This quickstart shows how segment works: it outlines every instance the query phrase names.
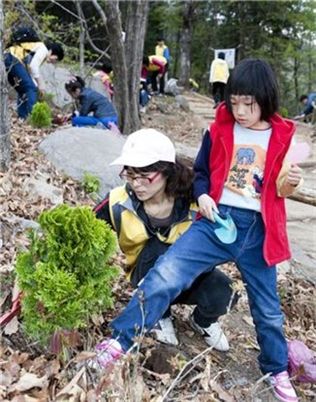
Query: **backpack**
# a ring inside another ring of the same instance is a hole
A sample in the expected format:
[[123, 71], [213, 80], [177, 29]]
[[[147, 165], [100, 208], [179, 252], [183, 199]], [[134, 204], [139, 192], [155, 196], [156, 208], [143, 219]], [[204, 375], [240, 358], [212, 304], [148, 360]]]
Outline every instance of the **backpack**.
[[16, 30], [12, 32], [10, 40], [10, 46], [19, 44], [27, 42], [39, 42], [41, 41], [36, 32], [32, 27], [23, 26], [19, 26]]

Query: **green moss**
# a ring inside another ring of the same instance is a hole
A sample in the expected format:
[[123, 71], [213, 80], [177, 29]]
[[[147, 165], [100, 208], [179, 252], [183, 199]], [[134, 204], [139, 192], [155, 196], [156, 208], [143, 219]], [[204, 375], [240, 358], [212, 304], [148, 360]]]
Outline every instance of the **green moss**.
[[90, 316], [104, 311], [112, 305], [111, 291], [114, 280], [118, 273], [117, 268], [109, 265], [108, 261], [115, 249], [115, 237], [109, 226], [103, 221], [97, 219], [93, 211], [87, 207], [71, 207], [64, 204], [40, 215], [39, 220], [41, 227], [42, 233], [31, 232], [31, 244], [28, 251], [19, 254], [17, 258], [16, 269], [19, 285], [23, 293], [22, 306], [23, 321], [26, 333], [31, 337], [45, 344], [54, 333], [63, 330], [73, 330], [86, 327]]

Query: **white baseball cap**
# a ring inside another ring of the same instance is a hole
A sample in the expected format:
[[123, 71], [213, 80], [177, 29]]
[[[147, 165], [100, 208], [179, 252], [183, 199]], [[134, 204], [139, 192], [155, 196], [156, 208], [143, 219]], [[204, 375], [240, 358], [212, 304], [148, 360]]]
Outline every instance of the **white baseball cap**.
[[176, 157], [176, 152], [173, 144], [167, 136], [154, 129], [141, 129], [129, 135], [122, 149], [121, 155], [109, 165], [119, 165], [135, 167], [146, 167], [159, 161], [163, 161], [175, 163]]

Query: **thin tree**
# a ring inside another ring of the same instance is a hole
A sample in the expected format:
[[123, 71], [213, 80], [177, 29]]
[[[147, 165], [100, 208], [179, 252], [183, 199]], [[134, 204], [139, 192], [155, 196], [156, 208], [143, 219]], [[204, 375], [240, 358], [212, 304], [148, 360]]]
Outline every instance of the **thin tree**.
[[7, 171], [9, 169], [10, 157], [10, 135], [8, 113], [8, 89], [7, 76], [4, 64], [3, 49], [3, 45], [2, 41], [4, 36], [4, 21], [3, 6], [3, 2], [4, 1], [0, 0], [0, 171], [3, 172]]
[[119, 5], [119, 0], [110, 0], [106, 2], [103, 10], [97, 0], [92, 0], [107, 28], [107, 32], [110, 44], [111, 58], [114, 76], [115, 98], [115, 102], [118, 112], [120, 129], [124, 134], [128, 134], [140, 128], [140, 120], [138, 111], [139, 99], [139, 84], [147, 20], [149, 5], [148, 0], [135, 0], [127, 3], [127, 16], [124, 36]]
[[180, 63], [179, 84], [187, 88], [189, 87], [189, 81], [191, 70], [191, 54], [192, 34], [193, 22], [195, 6], [193, 0], [189, 0], [182, 3], [182, 25], [180, 37]]

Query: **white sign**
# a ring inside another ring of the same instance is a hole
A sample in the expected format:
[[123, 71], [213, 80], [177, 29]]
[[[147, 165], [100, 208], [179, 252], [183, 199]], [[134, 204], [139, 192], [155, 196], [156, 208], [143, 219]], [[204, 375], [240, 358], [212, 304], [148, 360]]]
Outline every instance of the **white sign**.
[[235, 66], [235, 48], [231, 48], [233, 49], [216, 49], [214, 50], [215, 56], [215, 58], [218, 58], [218, 54], [221, 52], [225, 54], [225, 59], [228, 64], [229, 68], [229, 69], [233, 69]]

